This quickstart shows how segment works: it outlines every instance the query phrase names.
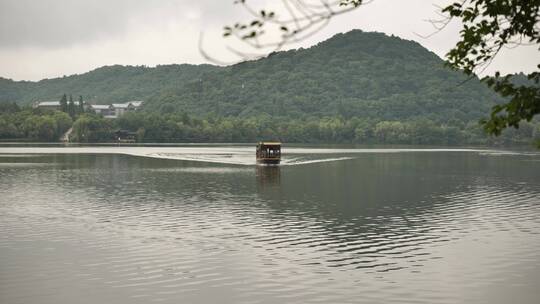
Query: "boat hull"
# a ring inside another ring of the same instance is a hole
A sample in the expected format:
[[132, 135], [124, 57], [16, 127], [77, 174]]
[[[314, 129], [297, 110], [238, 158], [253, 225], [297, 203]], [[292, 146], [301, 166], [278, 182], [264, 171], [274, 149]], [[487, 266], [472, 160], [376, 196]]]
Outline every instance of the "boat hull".
[[280, 164], [280, 159], [278, 158], [259, 158], [258, 160], [257, 158], [257, 163], [260, 164], [276, 165]]

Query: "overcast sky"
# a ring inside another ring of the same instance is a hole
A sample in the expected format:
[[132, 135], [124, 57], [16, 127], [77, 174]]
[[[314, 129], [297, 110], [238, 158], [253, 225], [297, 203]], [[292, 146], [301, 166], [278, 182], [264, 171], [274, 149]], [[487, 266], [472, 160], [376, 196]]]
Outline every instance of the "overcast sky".
[[[221, 37], [223, 26], [239, 21], [249, 20], [243, 10], [231, 0], [25, 0], [0, 0], [0, 76], [20, 80], [37, 80], [87, 72], [100, 66], [113, 64], [154, 66], [160, 64], [183, 63], [201, 63], [206, 62], [198, 49], [199, 33], [204, 32], [204, 49], [220, 60], [231, 61], [235, 58], [226, 48], [228, 40]], [[306, 47], [329, 38], [336, 33], [359, 29], [367, 31], [378, 31], [417, 41], [430, 50], [442, 57], [458, 40], [459, 23], [452, 23], [443, 31], [428, 39], [421, 38], [414, 33], [429, 34], [434, 30], [425, 19], [436, 18], [434, 3], [443, 4], [450, 2], [442, 0], [375, 0], [374, 2], [351, 13], [334, 18], [329, 26], [300, 45]], [[507, 73], [533, 70], [539, 60], [538, 47], [532, 46], [504, 51], [488, 69], [487, 74], [497, 70]], [[268, 7], [272, 0], [252, 0], [255, 6]]]

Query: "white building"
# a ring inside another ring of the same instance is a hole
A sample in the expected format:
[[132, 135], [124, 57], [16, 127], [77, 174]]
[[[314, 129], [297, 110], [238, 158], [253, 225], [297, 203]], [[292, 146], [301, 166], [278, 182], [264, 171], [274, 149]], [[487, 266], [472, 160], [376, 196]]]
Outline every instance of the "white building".
[[[116, 118], [121, 116], [127, 112], [135, 111], [138, 110], [143, 103], [143, 101], [131, 101], [123, 103], [117, 103], [106, 105], [101, 104], [89, 105], [83, 101], [85, 109], [91, 108], [96, 114], [99, 114], [106, 118]], [[61, 111], [61, 106], [60, 101], [37, 101], [33, 103], [33, 108], [36, 108], [52, 110], [56, 110]], [[79, 101], [73, 101], [78, 108], [79, 104]]]
[[59, 101], [35, 101], [32, 106], [34, 108], [46, 109], [55, 110], [60, 110], [61, 106]]
[[129, 101], [129, 103], [131, 103], [137, 110], [143, 103], [143, 101]]
[[[60, 111], [61, 110], [61, 106], [60, 101], [35, 101], [32, 106], [34, 107], [32, 108], [37, 108], [51, 110], [56, 110]], [[79, 101], [74, 101], [75, 106], [77, 106], [78, 107], [80, 103]], [[83, 106], [84, 104], [86, 109], [86, 107], [85, 103], [83, 100]], [[69, 105], [69, 100], [68, 103]]]
[[113, 102], [112, 107], [113, 107], [115, 112], [115, 116], [118, 117], [119, 117], [126, 113], [125, 112], [134, 110], [133, 106], [129, 103], [114, 104]]
[[103, 116], [106, 118], [116, 118], [115, 111], [112, 105], [91, 105], [90, 107], [95, 113]]
[[138, 110], [143, 103], [143, 101], [131, 101], [123, 103], [115, 103], [111, 105], [91, 105], [91, 107], [97, 114], [101, 114], [106, 118], [117, 118], [128, 112], [134, 111]]

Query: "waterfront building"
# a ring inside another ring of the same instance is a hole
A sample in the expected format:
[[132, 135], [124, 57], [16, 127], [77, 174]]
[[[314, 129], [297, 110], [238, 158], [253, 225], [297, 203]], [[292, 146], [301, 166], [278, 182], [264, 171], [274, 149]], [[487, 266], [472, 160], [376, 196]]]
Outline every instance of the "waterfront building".
[[33, 108], [37, 108], [49, 110], [60, 110], [61, 107], [60, 102], [61, 101], [35, 101], [32, 105]]

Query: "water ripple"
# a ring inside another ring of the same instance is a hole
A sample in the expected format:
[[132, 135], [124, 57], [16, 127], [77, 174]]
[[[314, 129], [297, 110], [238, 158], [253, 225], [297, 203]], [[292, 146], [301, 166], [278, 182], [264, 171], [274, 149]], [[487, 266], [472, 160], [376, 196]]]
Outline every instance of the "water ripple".
[[[0, 299], [5, 303], [112, 302], [145, 303], [151, 302], [222, 303], [376, 303], [399, 302], [453, 303], [457, 302], [496, 303], [499, 291], [521, 298], [523, 303], [533, 303], [538, 297], [532, 280], [539, 271], [540, 191], [537, 168], [526, 169], [514, 161], [515, 175], [497, 169], [500, 163], [480, 163], [471, 176], [455, 170], [441, 176], [437, 161], [431, 162], [434, 172], [422, 171], [419, 175], [431, 174], [429, 179], [413, 175], [417, 184], [413, 193], [395, 181], [396, 169], [401, 168], [400, 174], [411, 173], [403, 165], [408, 158], [394, 165], [392, 158], [367, 176], [363, 176], [376, 163], [373, 158], [344, 160], [341, 165], [285, 166], [276, 176], [240, 167], [172, 165], [164, 160], [148, 160], [104, 155], [99, 157], [51, 158], [48, 166], [0, 166], [0, 260]], [[353, 180], [363, 181], [347, 187], [350, 170], [354, 170]], [[456, 166], [467, 160], [449, 158]], [[424, 167], [430, 157], [421, 156]], [[326, 193], [329, 184], [336, 190]]]

